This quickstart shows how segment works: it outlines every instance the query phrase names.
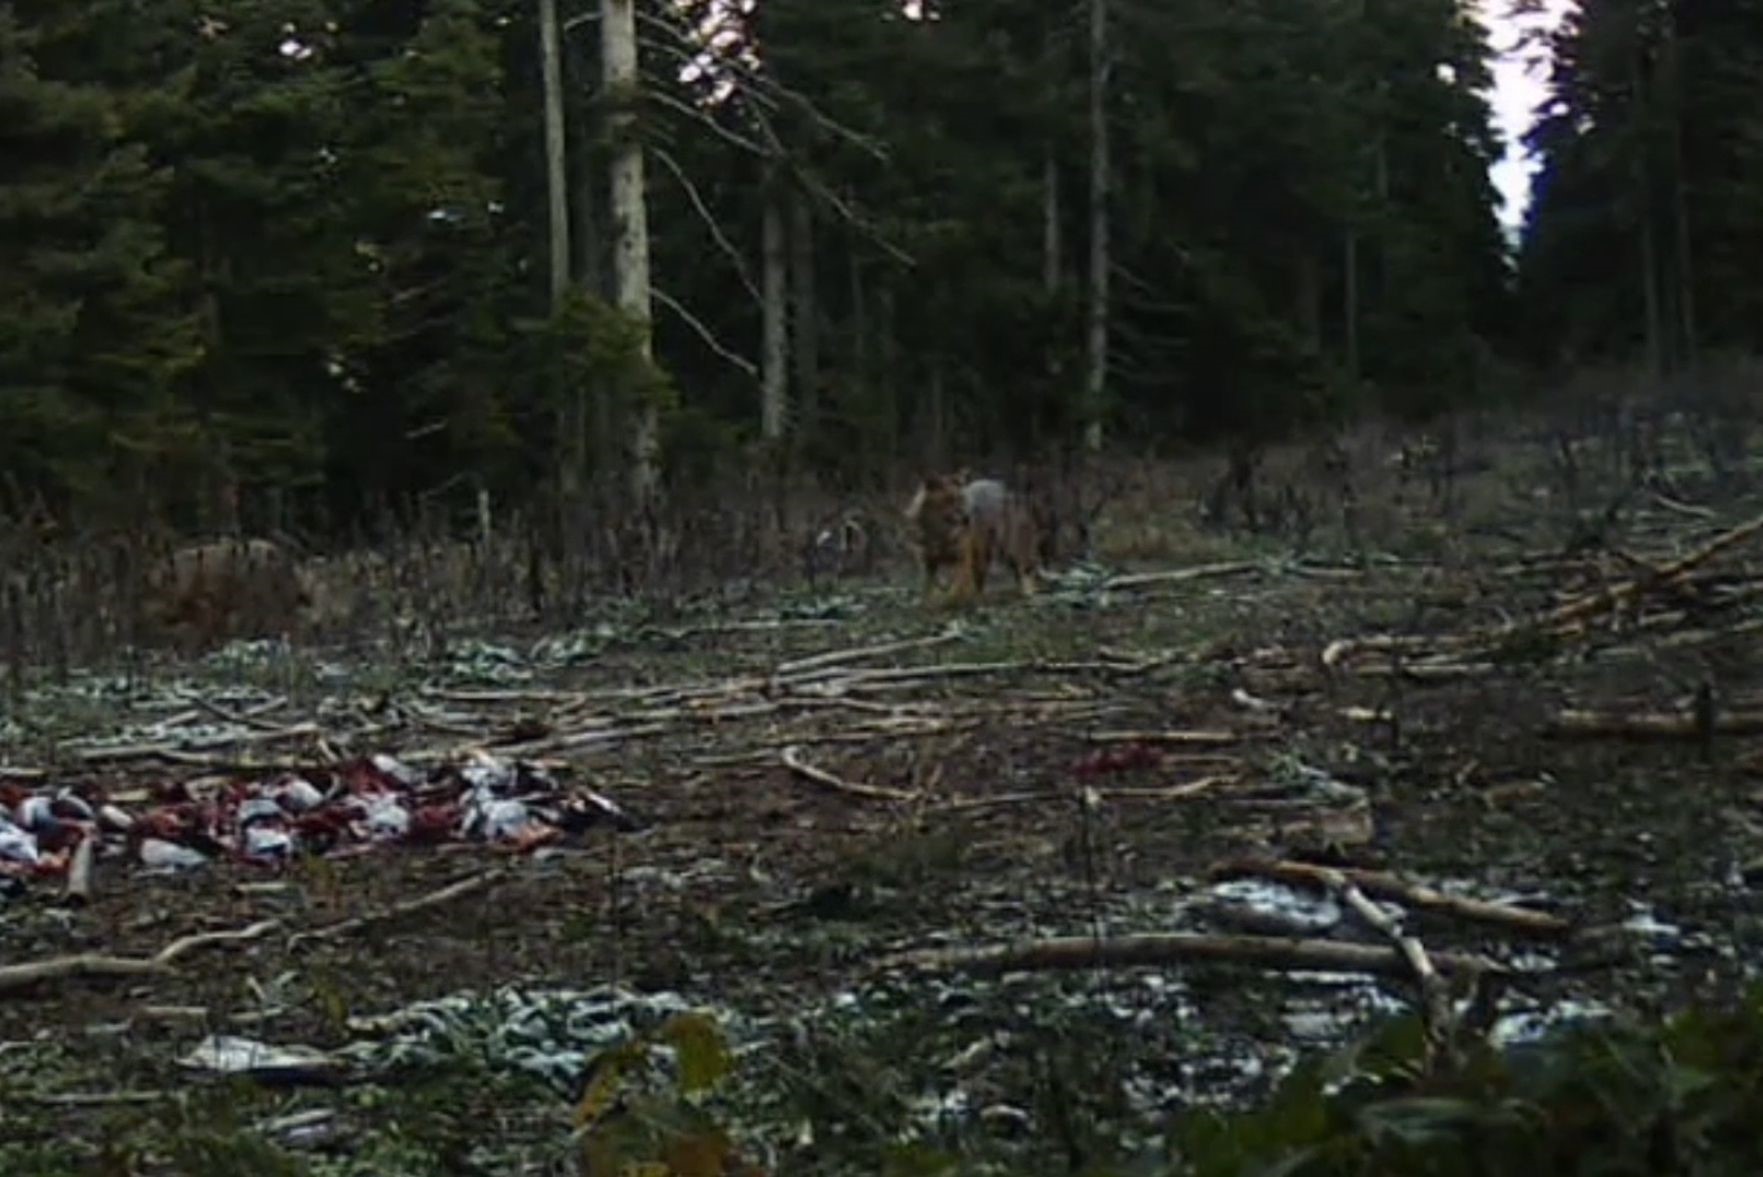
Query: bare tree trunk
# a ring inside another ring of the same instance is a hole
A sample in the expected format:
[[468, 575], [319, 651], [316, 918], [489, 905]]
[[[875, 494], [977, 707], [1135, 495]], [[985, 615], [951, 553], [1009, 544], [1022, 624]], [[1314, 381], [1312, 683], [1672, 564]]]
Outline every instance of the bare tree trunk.
[[[597, 167], [600, 162], [592, 144], [584, 112], [579, 109], [566, 109], [572, 134], [568, 137], [571, 167], [570, 197], [573, 205], [572, 241], [576, 256], [575, 283], [594, 298], [606, 298], [609, 294], [605, 262], [605, 240], [598, 195]], [[591, 452], [598, 489], [605, 492], [618, 465], [614, 390], [604, 378], [597, 377], [577, 393], [588, 402], [577, 404], [578, 429], [583, 432], [583, 468]], [[593, 83], [585, 53], [565, 57], [572, 67], [571, 91], [585, 94]], [[585, 539], [589, 522], [584, 501], [582, 518], [566, 522], [572, 542]], [[565, 558], [572, 568], [579, 566], [566, 551]]]
[[870, 326], [861, 259], [855, 249], [851, 249], [849, 259], [850, 304], [851, 308], [851, 365], [854, 387], [867, 393], [871, 369]]
[[819, 341], [819, 316], [815, 280], [816, 259], [813, 208], [806, 194], [799, 189], [793, 194], [790, 239], [791, 271], [789, 280], [793, 297], [793, 352], [796, 374], [796, 395], [799, 432], [810, 436], [817, 427], [820, 376]]
[[[874, 394], [871, 378], [873, 369], [869, 299], [865, 288], [861, 257], [848, 233], [844, 239], [849, 265], [849, 365], [847, 378], [839, 383], [836, 404], [828, 406], [843, 426], [860, 404], [867, 406]], [[889, 464], [895, 456], [891, 452], [884, 455], [865, 447], [860, 456], [867, 477], [886, 478]]]
[[577, 285], [590, 294], [600, 298], [607, 295], [604, 249], [605, 244], [595, 170], [597, 163], [590, 126], [580, 97], [597, 87], [598, 81], [587, 53], [577, 49], [571, 53], [569, 44], [565, 42], [565, 83], [569, 94], [578, 96], [576, 103], [566, 102], [565, 115], [570, 168], [569, 196], [572, 206], [572, 242], [575, 253], [575, 278]]
[[784, 214], [775, 164], [766, 163], [762, 215], [762, 332], [763, 336], [761, 434], [766, 440], [775, 441], [784, 437], [787, 422], [788, 370], [786, 246]]
[[1359, 297], [1359, 241], [1357, 229], [1349, 226], [1346, 233], [1344, 248], [1344, 306], [1343, 310], [1345, 358], [1349, 378], [1356, 382], [1360, 376]]
[[944, 469], [948, 458], [946, 419], [946, 389], [944, 365], [939, 361], [933, 360], [928, 385], [929, 404], [926, 408], [927, 435], [926, 440], [926, 449], [934, 469]]
[[1043, 173], [1043, 284], [1045, 292], [1051, 297], [1057, 293], [1061, 285], [1062, 255], [1059, 179], [1057, 161], [1052, 147], [1049, 143], [1044, 150]]
[[555, 0], [539, 0], [538, 17], [541, 45], [542, 82], [544, 94], [544, 129], [548, 206], [550, 285], [553, 312], [564, 302], [570, 281], [568, 187], [560, 39]]
[[1090, 280], [1087, 343], [1088, 356], [1085, 389], [1085, 447], [1092, 452], [1101, 450], [1108, 378], [1109, 298], [1110, 259], [1108, 210], [1110, 157], [1107, 118], [1108, 78], [1110, 74], [1107, 0], [1089, 0], [1090, 32], [1089, 44], [1090, 70], [1089, 125], [1091, 140], [1089, 189], [1090, 203]]
[[1294, 314], [1303, 338], [1314, 352], [1321, 353], [1321, 281], [1320, 268], [1314, 254], [1306, 250], [1298, 253], [1294, 259]]
[[[568, 132], [563, 85], [563, 46], [555, 0], [539, 0], [538, 13], [544, 110], [544, 132], [549, 240], [548, 257], [552, 313], [560, 313], [570, 287], [572, 274]], [[556, 446], [555, 511], [552, 517], [552, 534], [565, 567], [573, 571], [580, 566], [579, 554], [585, 526], [585, 494], [588, 463], [588, 417], [585, 388], [576, 388], [566, 405], [558, 407]], [[531, 579], [535, 586], [542, 582], [542, 571], [535, 568]], [[590, 235], [585, 228], [579, 238], [586, 244]], [[578, 183], [574, 186], [585, 194], [590, 186]]]
[[[570, 160], [570, 192], [576, 285], [595, 298], [608, 298], [604, 229], [599, 194], [599, 160], [584, 104], [579, 100], [564, 107]], [[587, 469], [587, 457], [591, 452], [597, 481], [605, 483], [618, 467], [613, 391], [604, 379], [598, 379], [580, 389], [579, 396], [586, 400], [576, 406], [579, 429], [583, 431], [583, 469]], [[564, 44], [565, 80], [570, 95], [584, 95], [599, 86], [589, 54], [578, 47], [573, 52], [567, 39]], [[585, 517], [569, 524], [573, 534], [586, 535], [588, 521]]]
[[1692, 371], [1699, 366], [1699, 343], [1694, 288], [1694, 275], [1690, 225], [1680, 143], [1677, 147], [1676, 174], [1674, 180], [1674, 211], [1676, 246], [1676, 275], [1678, 291], [1678, 314], [1682, 348], [1682, 360]]
[[[613, 275], [617, 306], [642, 326], [639, 347], [644, 360], [652, 359], [650, 261], [643, 148], [635, 127], [640, 90], [634, 0], [601, 0], [601, 28], [604, 84], [610, 101], [611, 163], [611, 211], [613, 227]], [[638, 509], [651, 505], [659, 488], [659, 425], [657, 405], [646, 400], [637, 406], [631, 429], [631, 490]]]
[[899, 387], [895, 377], [900, 368], [896, 332], [897, 312], [895, 290], [883, 278], [878, 295], [878, 304], [873, 324], [877, 347], [874, 357], [872, 395], [880, 406], [885, 427], [882, 442], [883, 454], [890, 457], [899, 453], [899, 433], [901, 416], [899, 404]]
[[1664, 10], [1670, 83], [1674, 104], [1671, 120], [1672, 185], [1675, 252], [1677, 325], [1681, 338], [1681, 359], [1692, 371], [1699, 366], [1699, 347], [1695, 306], [1692, 243], [1686, 186], [1683, 143], [1684, 93], [1681, 46], [1671, 8], [1667, 5]]
[[1637, 159], [1635, 181], [1640, 191], [1640, 209], [1639, 244], [1645, 320], [1644, 329], [1648, 372], [1654, 376], [1663, 375], [1665, 365], [1657, 243], [1653, 221], [1652, 201], [1648, 190], [1650, 185], [1644, 164]]

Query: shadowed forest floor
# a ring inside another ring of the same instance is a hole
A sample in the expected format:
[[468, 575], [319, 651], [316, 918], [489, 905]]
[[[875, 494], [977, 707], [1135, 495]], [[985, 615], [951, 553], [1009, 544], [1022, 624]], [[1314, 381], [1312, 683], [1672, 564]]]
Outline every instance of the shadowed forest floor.
[[[0, 1001], [0, 1169], [22, 1172], [566, 1172], [576, 1074], [520, 1064], [485, 995], [591, 991], [610, 1003], [668, 992], [713, 1012], [738, 1050], [719, 1119], [771, 1172], [880, 1172], [905, 1138], [994, 1159], [1000, 1172], [1072, 1172], [1089, 1159], [1154, 1151], [1170, 1115], [1263, 1094], [1298, 1052], [1351, 1040], [1371, 1017], [1405, 1008], [1407, 983], [1216, 964], [975, 976], [870, 968], [889, 952], [1056, 937], [1260, 927], [1208, 868], [1245, 855], [1374, 866], [1440, 889], [1557, 913], [1584, 927], [1627, 926], [1617, 949], [1582, 954], [1428, 913], [1409, 924], [1430, 950], [1478, 951], [1523, 969], [1501, 996], [1511, 1034], [1531, 1012], [1647, 1008], [1742, 985], [1758, 956], [1762, 761], [1747, 722], [1762, 711], [1756, 541], [1745, 537], [1678, 576], [1666, 569], [1757, 511], [1738, 495], [1693, 512], [1640, 505], [1609, 544], [1566, 556], [1513, 507], [1507, 538], [1481, 540], [1421, 519], [1404, 554], [1292, 557], [1220, 542], [1151, 568], [1064, 571], [1026, 603], [1004, 587], [961, 615], [923, 609], [905, 573], [812, 596], [790, 593], [658, 620], [609, 613], [571, 634], [457, 639], [441, 656], [392, 668], [315, 651], [233, 651], [120, 688], [94, 677], [39, 689], [12, 710], [0, 763], [121, 787], [155, 778], [386, 752], [423, 765], [473, 749], [545, 762], [631, 811], [641, 831], [596, 830], [524, 857], [475, 846], [385, 848], [358, 857], [301, 861], [279, 874], [226, 865], [155, 879], [105, 861], [89, 906], [67, 906], [49, 883], [0, 906], [0, 964], [84, 951], [149, 956], [184, 934], [283, 920], [271, 935], [189, 953], [173, 977], [52, 981]], [[331, 1050], [374, 1036], [365, 1019], [468, 992], [481, 1004], [391, 1071], [333, 1086], [211, 1079], [178, 1063], [210, 1033]], [[375, 912], [493, 868], [506, 872], [468, 897], [327, 939], [289, 944], [289, 933]], [[1719, 702], [1712, 743], [1697, 739], [1691, 701], [1705, 682]], [[1332, 644], [1392, 633], [1421, 639], [1397, 651]], [[185, 762], [102, 746], [102, 738], [169, 748]], [[584, 1049], [558, 1029], [559, 1055]]]

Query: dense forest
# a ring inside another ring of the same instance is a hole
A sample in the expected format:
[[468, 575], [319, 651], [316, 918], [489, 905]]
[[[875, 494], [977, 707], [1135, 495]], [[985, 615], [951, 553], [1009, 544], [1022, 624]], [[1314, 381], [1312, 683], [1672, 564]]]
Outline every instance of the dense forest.
[[185, 0], [10, 0], [0, 13], [0, 512], [328, 529], [417, 501], [553, 503], [615, 485], [633, 463], [675, 486], [770, 452], [823, 479], [877, 480], [896, 465], [1127, 442], [1140, 449], [1274, 433], [1374, 411], [1417, 417], [1500, 393], [1515, 372], [1610, 361], [1680, 372], [1711, 351], [1763, 344], [1762, 289], [1744, 260], [1763, 248], [1763, 0], [1589, 0], [1554, 34], [1550, 95], [1531, 138], [1542, 172], [1519, 248], [1502, 235], [1488, 167], [1501, 151], [1490, 117], [1487, 34], [1461, 0], [1090, 0], [1063, 5], [877, 0], [536, 0], [240, 0], [219, 11]]

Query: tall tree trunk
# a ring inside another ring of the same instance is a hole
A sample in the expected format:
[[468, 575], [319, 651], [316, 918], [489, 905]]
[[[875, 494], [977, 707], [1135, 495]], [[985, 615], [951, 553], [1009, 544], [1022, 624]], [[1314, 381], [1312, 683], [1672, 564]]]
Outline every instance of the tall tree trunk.
[[1316, 257], [1309, 250], [1301, 250], [1294, 255], [1294, 316], [1303, 339], [1312, 352], [1319, 355], [1322, 349], [1321, 332], [1321, 273]]
[[1651, 88], [1647, 83], [1644, 59], [1646, 47], [1639, 10], [1634, 14], [1633, 43], [1630, 53], [1631, 110], [1630, 121], [1633, 141], [1630, 175], [1637, 215], [1638, 246], [1644, 320], [1642, 326], [1646, 352], [1647, 371], [1655, 378], [1664, 374], [1665, 364], [1658, 250], [1650, 163]]
[[1688, 204], [1682, 156], [1681, 126], [1676, 133], [1673, 192], [1674, 207], [1678, 325], [1681, 338], [1681, 359], [1692, 371], [1699, 366], [1699, 348], [1694, 287], [1695, 283]]
[[[1043, 147], [1043, 259], [1042, 277], [1050, 324], [1057, 324], [1061, 319], [1059, 299], [1063, 278], [1062, 212], [1058, 162], [1053, 142], [1049, 140]], [[1062, 356], [1068, 344], [1061, 329], [1048, 332], [1042, 344], [1044, 372], [1047, 384], [1045, 394], [1052, 403], [1062, 403], [1068, 394], [1062, 387]], [[1044, 414], [1034, 412], [1028, 434], [1032, 446], [1038, 451], [1044, 442], [1043, 430]], [[1061, 452], [1070, 453], [1072, 438], [1067, 432], [1057, 443]]]
[[1685, 87], [1682, 72], [1682, 50], [1672, 9], [1668, 5], [1663, 13], [1666, 24], [1668, 77], [1672, 102], [1670, 133], [1677, 323], [1681, 361], [1692, 370], [1699, 368], [1699, 347], [1694, 288], [1694, 271], [1684, 149], [1684, 120]]
[[762, 219], [762, 381], [761, 434], [766, 440], [775, 441], [784, 437], [787, 423], [788, 369], [786, 238], [783, 201], [775, 165], [768, 160], [764, 169]]
[[1051, 143], [1044, 147], [1043, 172], [1043, 287], [1049, 297], [1056, 295], [1060, 287], [1062, 270], [1061, 215], [1058, 164]]
[[[642, 327], [638, 344], [643, 360], [652, 360], [650, 265], [644, 152], [635, 127], [640, 90], [634, 0], [601, 0], [601, 28], [604, 84], [610, 101], [609, 129], [612, 142], [610, 198], [613, 229], [613, 274], [616, 305]], [[639, 510], [651, 504], [659, 489], [659, 423], [657, 406], [646, 398], [636, 408], [630, 434], [632, 495]]]
[[587, 54], [578, 48], [573, 53], [567, 40], [564, 46], [566, 97], [576, 96], [576, 101], [566, 101], [565, 116], [569, 157], [569, 196], [572, 214], [572, 242], [575, 254], [574, 278], [578, 286], [595, 297], [607, 296], [604, 249], [605, 244], [596, 176], [597, 158], [585, 105], [581, 97], [597, 87], [598, 81]]
[[[567, 104], [566, 111], [570, 157], [570, 196], [573, 211], [571, 240], [575, 251], [575, 283], [594, 298], [605, 298], [611, 293], [607, 283], [604, 230], [599, 197], [599, 157], [595, 150], [586, 115], [580, 104]], [[584, 444], [584, 455], [591, 451], [597, 479], [604, 481], [618, 468], [613, 391], [604, 379], [595, 378], [591, 386], [584, 386], [579, 395], [591, 398], [591, 404], [578, 405], [578, 414], [588, 439]], [[565, 74], [571, 94], [584, 95], [598, 85], [586, 52], [569, 53], [566, 41]], [[571, 526], [573, 532], [586, 536], [586, 518]]]
[[945, 469], [948, 457], [946, 420], [947, 416], [945, 367], [939, 359], [933, 360], [928, 385], [928, 404], [926, 408], [926, 450], [934, 469]]
[[1652, 217], [1652, 201], [1645, 193], [1648, 183], [1642, 166], [1637, 166], [1636, 182], [1642, 191], [1639, 232], [1639, 247], [1644, 315], [1644, 333], [1648, 373], [1656, 376], [1664, 375], [1665, 365], [1657, 241]]
[[[871, 329], [868, 300], [863, 279], [862, 263], [854, 241], [847, 233], [845, 241], [849, 261], [850, 343], [849, 378], [841, 384], [840, 403], [833, 407], [841, 424], [847, 421], [857, 405], [868, 407], [874, 395], [871, 379], [872, 368]], [[870, 474], [887, 477], [886, 463], [893, 455], [880, 455], [866, 452], [861, 455]]]
[[1090, 0], [1089, 59], [1090, 73], [1089, 122], [1091, 149], [1089, 184], [1090, 216], [1089, 296], [1085, 393], [1085, 447], [1092, 452], [1101, 449], [1108, 379], [1109, 297], [1110, 260], [1108, 207], [1110, 158], [1107, 119], [1108, 78], [1110, 73], [1107, 0]]
[[901, 419], [898, 382], [899, 360], [896, 328], [897, 310], [895, 290], [884, 278], [880, 285], [873, 325], [877, 345], [874, 355], [872, 395], [883, 424], [882, 451], [890, 456], [898, 453]]
[[555, 0], [539, 0], [538, 7], [544, 104], [544, 135], [548, 204], [550, 285], [553, 312], [560, 307], [566, 295], [570, 281], [568, 186], [560, 38]]
[[792, 218], [789, 237], [791, 262], [789, 279], [793, 301], [793, 355], [795, 363], [798, 432], [804, 436], [813, 436], [818, 427], [820, 370], [819, 345], [819, 314], [815, 281], [816, 259], [813, 208], [807, 194], [798, 188], [793, 194], [791, 205]]
[[1360, 375], [1360, 346], [1359, 323], [1360, 312], [1359, 277], [1359, 240], [1357, 228], [1349, 226], [1345, 235], [1343, 264], [1344, 274], [1344, 304], [1343, 309], [1345, 360], [1349, 379], [1357, 383]]

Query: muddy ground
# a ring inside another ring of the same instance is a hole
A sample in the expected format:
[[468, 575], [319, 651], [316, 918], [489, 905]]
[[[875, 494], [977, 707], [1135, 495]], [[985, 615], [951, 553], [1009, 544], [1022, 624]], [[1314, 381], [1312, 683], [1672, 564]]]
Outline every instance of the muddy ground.
[[[51, 981], [0, 1003], [0, 1172], [569, 1172], [573, 1074], [519, 1066], [485, 1013], [403, 1068], [321, 1084], [216, 1078], [179, 1063], [211, 1033], [331, 1050], [372, 1036], [360, 1020], [447, 996], [587, 991], [642, 1026], [641, 1001], [660, 993], [712, 1010], [742, 1052], [717, 1117], [771, 1172], [877, 1172], [909, 1142], [991, 1159], [1000, 1172], [1071, 1172], [1100, 1157], [1154, 1155], [1173, 1116], [1262, 1094], [1299, 1052], [1349, 1041], [1374, 1017], [1407, 1008], [1409, 984], [1215, 964], [974, 976], [872, 970], [889, 952], [1065, 936], [1245, 929], [1207, 876], [1214, 863], [1248, 854], [1386, 868], [1415, 881], [1627, 931], [1589, 954], [1428, 913], [1409, 921], [1429, 949], [1475, 951], [1524, 969], [1502, 992], [1503, 1033], [1526, 1033], [1521, 1015], [1654, 1009], [1742, 985], [1756, 969], [1763, 844], [1755, 737], [1563, 737], [1550, 726], [1565, 708], [1684, 717], [1703, 682], [1729, 717], [1762, 707], [1754, 606], [1758, 542], [1742, 541], [1682, 578], [1543, 634], [1527, 622], [1688, 554], [1759, 510], [1757, 497], [1680, 475], [1672, 496], [1635, 498], [1602, 542], [1565, 552], [1574, 529], [1508, 470], [1467, 521], [1418, 505], [1376, 546], [1205, 537], [1137, 566], [1063, 570], [1030, 602], [999, 585], [977, 609], [955, 615], [924, 609], [905, 569], [813, 594], [794, 589], [668, 614], [589, 617], [575, 634], [457, 634], [446, 650], [389, 667], [360, 652], [237, 650], [130, 682], [78, 677], [13, 704], [0, 763], [116, 786], [205, 771], [198, 759], [293, 766], [384, 751], [426, 765], [476, 748], [543, 761], [628, 808], [642, 830], [600, 829], [527, 857], [471, 846], [385, 849], [355, 858], [299, 862], [280, 875], [227, 865], [148, 879], [117, 861], [100, 862], [93, 902], [73, 907], [47, 882], [0, 906], [0, 964], [84, 951], [147, 956], [184, 934], [283, 919], [274, 935], [185, 955], [170, 977]], [[292, 947], [287, 935], [387, 908], [494, 867], [507, 875], [463, 900]], [[1390, 633], [1432, 636], [1419, 649], [1322, 656], [1337, 640]], [[187, 762], [97, 752], [103, 737], [169, 746]], [[924, 644], [791, 668], [799, 660], [916, 638]], [[1328, 934], [1378, 943], [1342, 918]], [[1181, 568], [1187, 579], [1109, 580]], [[1466, 649], [1450, 635], [1504, 633]], [[273, 732], [308, 721], [324, 738]]]

